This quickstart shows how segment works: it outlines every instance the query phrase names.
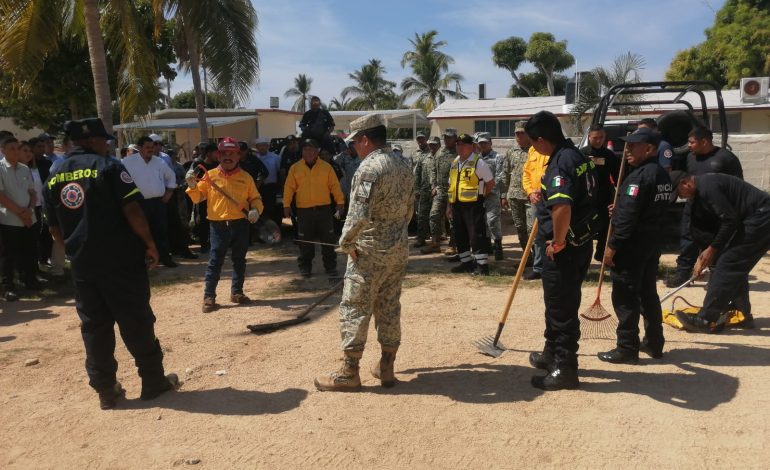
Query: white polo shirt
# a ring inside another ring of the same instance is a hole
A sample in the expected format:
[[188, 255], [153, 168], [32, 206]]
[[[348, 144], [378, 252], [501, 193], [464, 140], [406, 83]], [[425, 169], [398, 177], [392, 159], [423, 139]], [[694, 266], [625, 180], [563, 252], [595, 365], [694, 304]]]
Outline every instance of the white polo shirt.
[[[0, 190], [11, 200], [17, 205], [23, 208], [28, 207], [31, 199], [30, 190], [34, 190], [34, 184], [32, 175], [30, 169], [22, 163], [18, 163], [14, 166], [4, 158], [0, 162]], [[25, 225], [20, 218], [0, 203], [0, 224], [9, 226], [22, 227]], [[32, 217], [34, 223], [36, 219], [33, 212]]]
[[176, 179], [173, 170], [162, 160], [158, 156], [153, 156], [148, 163], [137, 153], [126, 157], [121, 161], [145, 199], [158, 198], [164, 196], [166, 189], [171, 189], [176, 188]]

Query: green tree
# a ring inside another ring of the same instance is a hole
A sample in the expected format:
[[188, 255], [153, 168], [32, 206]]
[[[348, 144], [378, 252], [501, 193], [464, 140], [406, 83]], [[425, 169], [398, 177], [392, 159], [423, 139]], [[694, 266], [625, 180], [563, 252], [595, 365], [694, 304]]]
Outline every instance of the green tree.
[[351, 110], [351, 99], [348, 98], [346, 93], [341, 93], [339, 98], [335, 97], [331, 99], [329, 103], [328, 110], [333, 111], [342, 111]]
[[[510, 97], [550, 96], [547, 86], [547, 80], [544, 74], [538, 70], [533, 72], [523, 73], [518, 76], [519, 82], [511, 85], [508, 95]], [[566, 90], [566, 84], [568, 80], [567, 76], [563, 74], [555, 74], [553, 78], [554, 88], [554, 95], [564, 95]]]
[[[176, 94], [172, 97], [169, 103], [169, 107], [179, 109], [196, 109], [195, 90], [187, 90]], [[205, 98], [209, 108], [228, 108], [229, 104], [227, 98], [216, 92], [210, 92], [206, 94]]]
[[534, 32], [531, 36], [526, 49], [525, 56], [526, 60], [534, 65], [537, 70], [544, 74], [546, 78], [549, 95], [554, 96], [555, 92], [554, 78], [557, 73], [565, 70], [574, 65], [575, 61], [574, 57], [567, 50], [567, 40], [556, 41], [554, 35], [550, 33], [540, 32]]
[[[628, 52], [615, 58], [609, 67], [600, 66], [593, 69], [590, 74], [584, 75], [580, 84], [576, 100], [571, 111], [571, 121], [575, 132], [579, 134], [583, 131], [582, 126], [584, 115], [595, 108], [601, 99], [603, 93], [614, 86], [625, 83], [637, 83], [641, 81], [641, 72], [646, 66], [646, 60], [639, 54]], [[628, 106], [622, 106], [623, 102], [636, 100], [638, 96], [622, 94], [616, 97], [615, 101], [616, 109], [624, 115], [636, 110]]]
[[111, 91], [107, 55], [108, 50], [116, 65], [117, 93], [121, 117], [128, 118], [150, 106], [154, 103], [158, 93], [156, 81], [158, 70], [152, 48], [152, 39], [143, 33], [141, 13], [136, 6], [142, 2], [112, 0], [101, 3], [97, 0], [0, 0], [0, 9], [3, 13], [3, 20], [0, 26], [0, 66], [11, 76], [15, 89], [29, 90], [43, 68], [47, 57], [57, 51], [63, 40], [76, 36], [87, 43], [97, 112], [107, 128], [111, 132], [113, 120]]
[[356, 84], [343, 88], [342, 93], [346, 96], [353, 96], [350, 104], [351, 108], [357, 110], [369, 110], [384, 109], [381, 105], [383, 100], [387, 98], [396, 85], [396, 83], [385, 79], [384, 75], [386, 71], [379, 59], [371, 59], [368, 63], [363, 65], [361, 69], [349, 74], [349, 78]]
[[201, 70], [204, 63], [214, 89], [225, 95], [227, 101], [234, 106], [248, 99], [252, 87], [258, 80], [260, 68], [258, 51], [255, 34], [258, 23], [257, 14], [249, 0], [153, 0], [157, 16], [163, 14], [175, 18], [175, 51], [183, 69], [190, 72], [196, 99], [196, 109], [202, 141], [208, 139], [208, 127], [206, 123], [204, 93], [201, 82]]
[[666, 80], [712, 80], [723, 86], [737, 87], [742, 77], [770, 75], [770, 0], [727, 0], [721, 9], [717, 12], [713, 26], [705, 30], [706, 37], [705, 41], [691, 48], [679, 52], [672, 61], [666, 74]]
[[[514, 84], [511, 89], [509, 96], [513, 96], [513, 92], [514, 86], [517, 90], [516, 96], [535, 96], [536, 93], [530, 84], [532, 76], [530, 73], [530, 80], [525, 80], [525, 76], [519, 76], [516, 71], [526, 59], [527, 43], [523, 38], [513, 36], [504, 40], [498, 41], [492, 46], [493, 62], [498, 67], [508, 70], [514, 80]], [[546, 75], [542, 75], [544, 79]]]
[[416, 98], [414, 106], [420, 108], [429, 113], [448, 97], [459, 99], [467, 97], [461, 92], [460, 83], [463, 79], [462, 75], [449, 71], [449, 65], [454, 63], [454, 59], [439, 49], [447, 45], [446, 41], [435, 41], [438, 34], [434, 29], [421, 35], [415, 34], [415, 38], [408, 41], [412, 44], [413, 49], [404, 53], [401, 63], [402, 67], [409, 65], [412, 70], [412, 75], [401, 81], [402, 99]]
[[309, 94], [312, 85], [313, 79], [305, 74], [299, 74], [294, 80], [294, 86], [285, 92], [284, 97], [288, 98], [293, 97], [297, 97], [292, 107], [292, 110], [304, 113], [307, 109], [307, 105], [309, 104]]

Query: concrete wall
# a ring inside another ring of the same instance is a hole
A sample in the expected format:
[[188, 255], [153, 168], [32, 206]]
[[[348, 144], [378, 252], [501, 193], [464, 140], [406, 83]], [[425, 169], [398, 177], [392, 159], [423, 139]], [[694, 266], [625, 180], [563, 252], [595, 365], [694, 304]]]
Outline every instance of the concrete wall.
[[297, 134], [297, 123], [301, 120], [301, 115], [287, 114], [283, 113], [267, 114], [260, 113], [258, 124], [258, 137], [264, 137], [269, 139], [274, 138], [284, 137], [290, 134]]
[[741, 134], [765, 134], [770, 133], [770, 110], [747, 110], [742, 112], [741, 123]]
[[21, 140], [28, 140], [32, 138], [36, 137], [44, 132], [43, 130], [38, 128], [34, 128], [30, 130], [23, 129], [18, 126], [14, 123], [13, 118], [7, 117], [0, 117], [0, 130], [5, 130], [13, 133], [15, 137]]

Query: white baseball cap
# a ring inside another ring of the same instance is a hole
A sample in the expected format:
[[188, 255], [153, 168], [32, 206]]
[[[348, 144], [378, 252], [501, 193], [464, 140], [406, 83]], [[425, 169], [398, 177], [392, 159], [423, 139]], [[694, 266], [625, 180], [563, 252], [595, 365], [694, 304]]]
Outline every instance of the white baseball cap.
[[257, 137], [259, 138], [255, 139], [255, 144], [269, 144], [269, 139], [265, 137]]
[[150, 134], [148, 137], [154, 142], [162, 142], [163, 140], [161, 136], [157, 134]]

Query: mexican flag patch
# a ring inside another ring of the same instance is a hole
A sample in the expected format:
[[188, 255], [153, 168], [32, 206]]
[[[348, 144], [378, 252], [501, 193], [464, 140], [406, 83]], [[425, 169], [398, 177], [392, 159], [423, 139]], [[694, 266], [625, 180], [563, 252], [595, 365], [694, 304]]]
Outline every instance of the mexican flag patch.
[[635, 197], [638, 195], [639, 190], [639, 186], [634, 184], [632, 184], [628, 186], [626, 193], [628, 196]]
[[564, 178], [561, 177], [561, 176], [557, 176], [552, 179], [551, 187], [555, 188], [564, 186], [565, 184]]

